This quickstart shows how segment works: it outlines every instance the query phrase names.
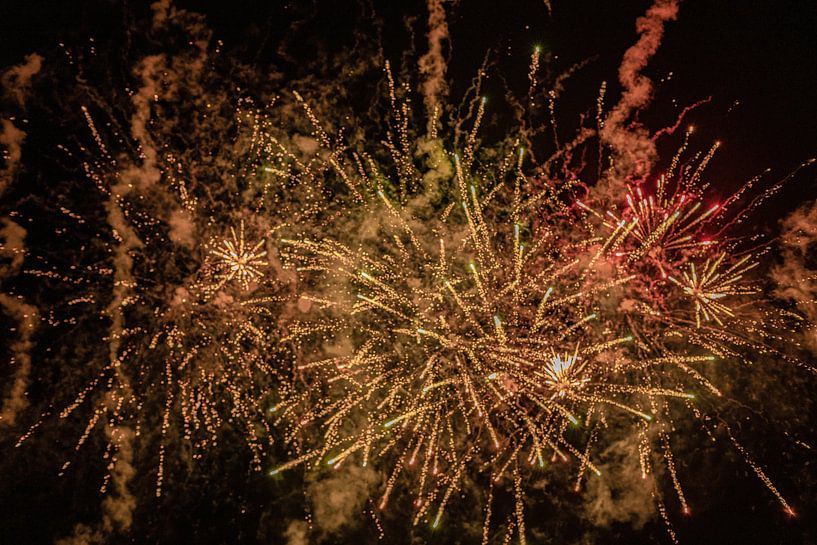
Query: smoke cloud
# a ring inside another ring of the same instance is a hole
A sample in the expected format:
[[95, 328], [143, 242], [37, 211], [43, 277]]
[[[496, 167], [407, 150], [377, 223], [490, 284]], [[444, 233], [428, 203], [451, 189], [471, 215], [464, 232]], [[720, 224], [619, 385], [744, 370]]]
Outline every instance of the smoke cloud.
[[35, 53], [25, 56], [25, 62], [19, 65], [12, 67], [3, 74], [1, 79], [5, 95], [13, 99], [17, 104], [21, 108], [25, 107], [26, 98], [30, 89], [32, 79], [42, 68], [43, 57]]
[[11, 182], [19, 164], [22, 156], [22, 145], [26, 137], [26, 133], [17, 128], [10, 120], [4, 119], [0, 121], [0, 145], [4, 147], [3, 154], [5, 165], [0, 171], [0, 196], [5, 190]]
[[287, 545], [308, 545], [309, 542], [308, 537], [308, 524], [302, 520], [292, 520], [289, 524], [284, 533]]
[[309, 495], [312, 501], [314, 520], [323, 537], [330, 535], [345, 527], [358, 523], [365, 518], [362, 512], [369, 497], [369, 493], [373, 486], [378, 483], [380, 478], [377, 472], [369, 466], [365, 467], [352, 465], [339, 468], [336, 473], [328, 478], [323, 478], [311, 484], [309, 488]]
[[447, 67], [443, 54], [443, 45], [449, 38], [449, 32], [442, 0], [428, 0], [427, 6], [429, 14], [428, 21], [429, 30], [427, 35], [429, 51], [419, 59], [419, 69], [421, 80], [420, 90], [423, 96], [428, 118], [428, 129], [429, 134], [434, 134], [437, 121], [441, 113], [441, 99], [447, 95], [448, 88], [445, 76]]
[[641, 110], [648, 105], [652, 97], [653, 86], [651, 80], [641, 73], [657, 50], [662, 41], [665, 22], [676, 19], [678, 12], [678, 2], [674, 0], [656, 0], [643, 16], [637, 19], [636, 28], [639, 34], [639, 40], [626, 51], [619, 69], [619, 80], [623, 88], [623, 94], [619, 102], [608, 115], [600, 135], [602, 142], [613, 150], [613, 179], [607, 182], [613, 184], [624, 176], [646, 174], [656, 158], [655, 145], [646, 129], [636, 121], [630, 121], [633, 114]]
[[[31, 369], [30, 351], [34, 344], [32, 338], [38, 319], [37, 308], [26, 303], [23, 297], [0, 293], [0, 306], [18, 324], [16, 328], [17, 338], [10, 346], [11, 356], [10, 364], [14, 367], [14, 378], [0, 409], [0, 426], [13, 426], [16, 422], [18, 414], [29, 405], [26, 395]], [[4, 96], [13, 101], [18, 108], [23, 109], [30, 90], [32, 78], [41, 70], [43, 58], [35, 52], [25, 57], [25, 62], [9, 69], [0, 76]], [[3, 148], [4, 165], [0, 171], [0, 197], [16, 175], [22, 158], [22, 147], [27, 133], [16, 127], [11, 119], [1, 119], [0, 124], [0, 144]], [[9, 264], [0, 266], [0, 280], [18, 271], [24, 260], [26, 230], [9, 218], [2, 218], [0, 256], [9, 259]]]
[[[11, 99], [21, 109], [25, 107], [26, 98], [29, 92], [32, 78], [40, 71], [43, 59], [40, 55], [34, 53], [25, 57], [25, 62], [11, 68], [2, 74], [1, 79], [4, 96]], [[15, 175], [22, 156], [22, 146], [26, 136], [25, 132], [16, 127], [11, 119], [1, 119], [0, 124], [0, 145], [4, 148], [3, 153], [4, 165], [0, 172], [0, 195], [3, 194]]]
[[798, 209], [783, 221], [780, 243], [782, 263], [771, 271], [771, 277], [776, 284], [775, 295], [784, 300], [793, 301], [810, 325], [803, 332], [803, 341], [806, 348], [817, 354], [817, 326], [812, 325], [817, 322], [817, 263], [814, 256], [817, 240], [817, 203], [812, 203]]
[[15, 367], [14, 379], [10, 390], [4, 400], [0, 412], [0, 426], [13, 426], [16, 422], [17, 416], [28, 404], [26, 393], [31, 367], [30, 351], [33, 345], [32, 338], [38, 318], [37, 307], [24, 303], [21, 297], [14, 297], [0, 293], [0, 305], [6, 312], [10, 316], [17, 321], [17, 340], [11, 344], [11, 365]]
[[638, 439], [629, 435], [609, 445], [597, 458], [605, 462], [598, 466], [602, 473], [600, 478], [592, 477], [588, 478], [585, 499], [585, 511], [589, 519], [598, 526], [606, 527], [613, 523], [628, 523], [639, 529], [655, 515], [654, 503], [651, 497], [651, 476], [643, 479], [638, 461]]

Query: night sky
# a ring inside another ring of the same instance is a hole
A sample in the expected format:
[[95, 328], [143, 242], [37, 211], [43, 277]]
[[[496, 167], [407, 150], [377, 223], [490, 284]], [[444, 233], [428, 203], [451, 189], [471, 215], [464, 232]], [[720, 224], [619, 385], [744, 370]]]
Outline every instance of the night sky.
[[[26, 270], [65, 270], [92, 262], [104, 267], [106, 258], [94, 224], [105, 225], [104, 199], [84, 174], [82, 162], [95, 153], [81, 105], [88, 104], [96, 119], [127, 120], [130, 92], [137, 87], [135, 67], [142, 57], [163, 53], [172, 59], [188, 42], [182, 30], [151, 35], [149, 3], [103, 1], [59, 2], [0, 2], [0, 66], [4, 72], [35, 52], [43, 57], [43, 68], [27, 88], [23, 105], [5, 88], [0, 114], [26, 133], [20, 159], [0, 197], [0, 218], [11, 218], [26, 229], [26, 262], [15, 268], [5, 253], [0, 270], [0, 292], [22, 296], [38, 309], [42, 321], [25, 349], [32, 357], [27, 402], [12, 425], [0, 425], [0, 544], [30, 543], [130, 543], [480, 543], [481, 510], [464, 499], [452, 507], [441, 530], [411, 526], [409, 498], [381, 521], [385, 535], [381, 542], [373, 517], [359, 506], [342, 524], [313, 529], [304, 542], [292, 522], [303, 520], [316, 493], [334, 494], [327, 477], [299, 470], [271, 479], [265, 472], [287, 458], [279, 440], [264, 453], [257, 472], [239, 426], [226, 425], [216, 443], [199, 454], [181, 439], [168, 449], [162, 497], [154, 494], [158, 456], [154, 444], [136, 453], [130, 489], [132, 522], [126, 530], [100, 527], [106, 495], [99, 493], [106, 471], [106, 436], [96, 429], [78, 451], [73, 450], [92, 413], [90, 408], [62, 420], [55, 415], [81, 391], [105, 356], [107, 318], [65, 310], [81, 290]], [[656, 84], [651, 104], [638, 114], [638, 121], [653, 130], [672, 125], [685, 106], [705, 101], [685, 118], [684, 125], [694, 125], [697, 150], [719, 140], [723, 145], [707, 170], [711, 198], [723, 198], [760, 172], [771, 170], [758, 184], [769, 186], [795, 172], [787, 184], [740, 228], [740, 236], [778, 237], [783, 219], [817, 199], [817, 169], [797, 167], [817, 154], [817, 3], [791, 1], [688, 0], [681, 3], [678, 20], [666, 22], [662, 44], [643, 72]], [[693, 514], [682, 515], [669, 478], [660, 484], [673, 528], [681, 544], [817, 544], [817, 427], [817, 375], [810, 369], [815, 355], [804, 348], [800, 367], [761, 354], [747, 371], [728, 366], [719, 376], [731, 398], [717, 416], [731, 422], [752, 458], [761, 465], [798, 514], [789, 517], [728, 439], [712, 443], [691, 421], [678, 422], [676, 460]], [[382, 73], [365, 65], [376, 54], [390, 60], [396, 74], [416, 72], [417, 59], [426, 52], [426, 3], [415, 1], [208, 2], [177, 0], [173, 5], [202, 15], [201, 24], [212, 32], [210, 46], [222, 42], [206, 68], [216, 75], [206, 80], [215, 97], [264, 99], [297, 86], [308, 99], [324, 99], [333, 129], [350, 122], [360, 126], [358, 137], [380, 139], [377, 124], [384, 88]], [[635, 21], [652, 3], [643, 1], [552, 0], [552, 14], [541, 1], [496, 2], [461, 0], [444, 3], [450, 36], [444, 47], [450, 103], [458, 104], [486, 56], [492, 61], [484, 93], [495, 110], [485, 118], [485, 139], [499, 141], [515, 121], [502, 105], [506, 94], [524, 94], [532, 47], [541, 47], [544, 85], [577, 63], [589, 61], [566, 81], [557, 103], [560, 136], [566, 141], [582, 115], [593, 115], [601, 81], [608, 82], [607, 107], [618, 101], [617, 71], [624, 53], [637, 39]], [[673, 543], [663, 520], [652, 505], [631, 507], [635, 516], [589, 516], [586, 496], [572, 491], [572, 475], [555, 472], [551, 480], [526, 492], [527, 543], [626, 544]], [[160, 128], [185, 158], [189, 148], [208, 146], [213, 157], [234, 133], [211, 131], [201, 145], [187, 123], [184, 106], [169, 104], [164, 111], [181, 122]], [[0, 320], [3, 361], [13, 360], [20, 326], [8, 311]], [[162, 399], [145, 399], [144, 436], [154, 437], [162, 423]], [[781, 251], [764, 252], [759, 270], [767, 272], [786, 259]], [[8, 398], [15, 375], [12, 364], [0, 372], [0, 392]], [[191, 267], [188, 255], [158, 269], [182, 275]], [[662, 168], [680, 141], [658, 143]], [[60, 206], [87, 218], [79, 225], [64, 223]], [[46, 412], [53, 412], [20, 447], [17, 440]], [[498, 511], [513, 511], [512, 493], [496, 498]], [[46, 324], [45, 316], [76, 316], [73, 323]], [[612, 503], [640, 502], [621, 489]], [[103, 121], [97, 124], [111, 134], [129, 131]], [[807, 247], [811, 275], [817, 265], [813, 245]], [[53, 237], [61, 229], [77, 229], [65, 239]], [[109, 290], [107, 280], [99, 280], [99, 291]], [[347, 482], [366, 482], [368, 472]], [[503, 543], [500, 533], [490, 543]]]

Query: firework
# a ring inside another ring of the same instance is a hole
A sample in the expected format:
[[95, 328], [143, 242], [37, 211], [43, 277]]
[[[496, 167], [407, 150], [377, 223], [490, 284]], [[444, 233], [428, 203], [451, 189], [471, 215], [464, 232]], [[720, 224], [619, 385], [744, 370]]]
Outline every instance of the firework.
[[[97, 429], [104, 426], [108, 438], [107, 455], [115, 458], [120, 451], [133, 449], [122, 438], [159, 450], [155, 494], [162, 495], [168, 452], [188, 443], [195, 459], [216, 447], [224, 430], [237, 431], [252, 451], [251, 465], [258, 470], [274, 437], [266, 421], [267, 391], [282, 375], [276, 364], [280, 352], [275, 344], [277, 321], [287, 297], [287, 281], [278, 277], [268, 256], [272, 235], [287, 221], [267, 209], [291, 210], [285, 203], [302, 199], [308, 201], [285, 219], [315, 217], [310, 190], [280, 194], [281, 188], [317, 175], [282, 144], [268, 114], [243, 99], [220, 131], [235, 127], [237, 134], [232, 145], [223, 147], [224, 158], [185, 157], [169, 146], [150, 141], [152, 165], [110, 150], [108, 141], [130, 142], [124, 135], [101, 133], [89, 107], [80, 108], [97, 149], [75, 152], [107, 211], [107, 228], [97, 233], [103, 260], [110, 260], [111, 268], [91, 264], [58, 274], [36, 267], [25, 273], [53, 279], [78, 291], [67, 307], [49, 311], [52, 327], [73, 323], [77, 312], [91, 313], [98, 306], [100, 321], [109, 321], [109, 347], [97, 369], [78, 393], [61, 407], [55, 406], [43, 414], [19, 440], [18, 447], [52, 414], [62, 420], [91, 413], [74, 449], [79, 451]], [[190, 170], [205, 177], [217, 172], [222, 186], [191, 181]], [[87, 223], [81, 215], [64, 208], [68, 221]], [[111, 464], [101, 490], [108, 490], [115, 467]], [[113, 297], [108, 297], [103, 287], [110, 284]], [[67, 460], [61, 470], [66, 471], [73, 461]], [[147, 137], [135, 146], [148, 146]], [[233, 170], [222, 170], [226, 161]]]
[[[481, 126], [491, 112], [481, 89], [486, 72], [482, 69], [459, 107], [442, 104], [447, 92], [440, 42], [448, 31], [438, 3], [436, 49], [421, 64], [435, 67], [420, 81], [427, 117], [425, 134], [415, 127], [411, 85], [396, 82], [386, 61], [383, 103], [372, 105], [367, 122], [339, 112], [332, 92], [296, 85], [262, 104], [224, 92], [210, 93], [204, 39], [189, 41], [193, 56], [171, 67], [160, 57], [144, 59], [126, 120], [92, 92], [79, 107], [90, 141], [58, 148], [82, 168], [87, 208], [79, 212], [61, 205], [55, 236], [76, 236], [84, 254], [68, 267], [37, 248], [22, 274], [53, 283], [69, 294], [64, 303], [37, 309], [58, 332], [90, 317], [106, 329], [83, 373], [84, 386], [52, 404], [19, 440], [18, 447], [49, 417], [82, 422], [76, 452], [101, 431], [108, 465], [101, 491], [125, 496], [138, 449], [149, 450], [157, 497], [168, 489], [168, 457], [189, 452], [199, 460], [236, 435], [243, 438], [257, 472], [272, 458], [271, 476], [301, 466], [341, 471], [352, 464], [375, 467], [384, 480], [373, 505], [383, 512], [411, 500], [411, 523], [439, 528], [452, 504], [473, 485], [487, 487], [483, 543], [491, 540], [494, 492], [506, 488], [514, 508], [505, 520], [505, 540], [526, 541], [527, 484], [552, 464], [568, 468], [577, 493], [593, 479], [606, 479], [604, 448], [611, 443], [631, 443], [660, 513], [675, 538], [657, 478], [667, 473], [682, 513], [691, 513], [672, 443], [682, 419], [715, 438], [727, 386], [717, 382], [714, 368], [726, 359], [750, 363], [759, 354], [802, 365], [785, 346], [788, 315], [764, 298], [759, 263], [770, 248], [756, 237], [738, 238], [734, 228], [781, 187], [782, 181], [745, 204], [757, 179], [717, 202], [710, 195], [706, 169], [721, 145], [690, 153], [691, 127], [670, 162], [652, 170], [655, 144], [623, 121], [643, 105], [622, 102], [605, 116], [605, 83], [598, 97], [596, 127], [583, 126], [568, 141], [556, 125], [557, 99], [572, 68], [544, 92], [540, 66], [550, 60], [537, 46], [530, 59], [527, 98], [512, 105], [521, 124], [492, 144], [481, 143]], [[795, 511], [725, 423], [731, 444], [790, 515]], [[27, 361], [33, 307], [22, 306], [20, 355]], [[583, 163], [598, 143], [597, 171]], [[550, 156], [541, 147], [542, 134], [553, 139]]]
[[[763, 336], [747, 332], [765, 327], [746, 300], [756, 289], [741, 280], [756, 264], [750, 252], [728, 264], [723, 250], [736, 248], [740, 241], [713, 239], [722, 205], [703, 206], [701, 177], [717, 147], [673, 176], [687, 141], [649, 196], [641, 186], [630, 186], [621, 201], [591, 190], [589, 201], [576, 177], [563, 183], [526, 170], [524, 150], [516, 150], [494, 163], [479, 163], [474, 138], [486, 105], [482, 100], [462, 153], [448, 153], [454, 177], [435, 210], [408, 192], [413, 185], [412, 150], [404, 135], [400, 149], [392, 148], [398, 179], [390, 180], [373, 160], [360, 169], [359, 194], [367, 196], [360, 222], [344, 237], [287, 237], [280, 241], [285, 260], [313, 290], [300, 296], [318, 306], [314, 320], [293, 324], [285, 340], [304, 352], [323, 352], [322, 343], [344, 343], [342, 354], [303, 362], [296, 366], [310, 392], [284, 391], [276, 408], [276, 420], [290, 423], [289, 438], [321, 436], [318, 447], [298, 447], [299, 455], [271, 471], [276, 474], [300, 464], [388, 464], [391, 470], [378, 506], [385, 510], [401, 474], [407, 473], [414, 484], [414, 525], [423, 520], [437, 528], [453, 493], [461, 488], [464, 475], [486, 472], [493, 484], [508, 480], [517, 495], [517, 532], [524, 543], [523, 469], [556, 460], [577, 462], [576, 490], [588, 475], [601, 476], [593, 448], [611, 419], [624, 418], [638, 438], [643, 477], [655, 472], [653, 452], [662, 457], [685, 513], [689, 510], [668, 442], [677, 412], [700, 417], [699, 391], [717, 399], [722, 392], [706, 378], [708, 366], [743, 349], [770, 351]], [[788, 512], [790, 508], [773, 486], [768, 486]], [[406, 118], [404, 106], [394, 117]]]
[[246, 291], [250, 284], [264, 277], [264, 269], [269, 264], [263, 259], [267, 252], [261, 249], [265, 242], [263, 238], [251, 247], [244, 237], [244, 225], [242, 221], [237, 235], [234, 228], [230, 228], [231, 237], [222, 241], [221, 246], [211, 251], [217, 257], [223, 270], [220, 274], [220, 285], [226, 284], [235, 279]]

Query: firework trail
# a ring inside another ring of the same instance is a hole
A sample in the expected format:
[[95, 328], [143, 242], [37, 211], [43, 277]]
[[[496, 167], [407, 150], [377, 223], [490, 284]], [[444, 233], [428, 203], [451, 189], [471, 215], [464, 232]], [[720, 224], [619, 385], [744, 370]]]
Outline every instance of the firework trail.
[[[619, 71], [619, 81], [623, 89], [623, 94], [618, 104], [609, 112], [600, 128], [599, 136], [601, 141], [614, 151], [611, 161], [616, 171], [616, 176], [607, 180], [642, 176], [650, 170], [656, 158], [655, 142], [649, 137], [647, 129], [636, 122], [628, 123], [632, 115], [648, 105], [652, 97], [653, 85], [649, 78], [641, 73], [658, 49], [662, 40], [665, 22], [676, 19], [679, 9], [677, 0], [657, 0], [636, 23], [636, 28], [639, 34], [639, 40], [625, 52]], [[610, 190], [620, 190], [620, 187], [613, 186]]]
[[[32, 337], [38, 321], [38, 313], [36, 307], [27, 303], [22, 296], [12, 296], [0, 292], [0, 305], [18, 325], [12, 330], [17, 332], [17, 339], [11, 346], [11, 364], [15, 368], [14, 379], [0, 410], [0, 426], [14, 426], [18, 415], [27, 405], [25, 394], [31, 369], [31, 360], [30, 351], [33, 345]], [[31, 79], [41, 70], [43, 58], [35, 53], [26, 57], [25, 63], [11, 68], [2, 74], [2, 87], [4, 96], [12, 100], [15, 107], [23, 111], [31, 85]], [[0, 255], [9, 262], [0, 267], [0, 281], [8, 277], [18, 274], [24, 260], [26, 251], [25, 244], [26, 230], [9, 217], [3, 217], [2, 221]], [[0, 174], [0, 197], [16, 177], [22, 154], [22, 146], [25, 140], [26, 133], [15, 126], [11, 119], [3, 119], [0, 128], [0, 144], [5, 148], [3, 153], [5, 165]]]

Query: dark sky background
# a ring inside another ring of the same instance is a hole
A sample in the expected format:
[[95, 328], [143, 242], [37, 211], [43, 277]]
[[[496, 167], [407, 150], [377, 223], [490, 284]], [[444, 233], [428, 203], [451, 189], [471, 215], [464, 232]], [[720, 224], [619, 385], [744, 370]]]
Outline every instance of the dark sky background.
[[[646, 71], [656, 82], [672, 72], [672, 80], [658, 85], [654, 103], [643, 119], [653, 128], [671, 124], [680, 107], [708, 97], [713, 100], [690, 116], [702, 144], [721, 139], [725, 145], [709, 174], [729, 188], [770, 167], [773, 181], [781, 178], [817, 152], [817, 3], [791, 0], [691, 0], [682, 3], [679, 20], [667, 24], [663, 44]], [[636, 39], [634, 23], [650, 3], [643, 1], [553, 0], [553, 14], [549, 17], [541, 1], [461, 1], [448, 11], [452, 45], [449, 67], [453, 98], [458, 96], [478, 68], [487, 49], [500, 51], [500, 69], [524, 80], [532, 46], [538, 44], [557, 57], [551, 67], [556, 73], [590, 57], [596, 60], [570, 80], [560, 106], [566, 119], [594, 104], [600, 81], [610, 81], [613, 104], [617, 68], [623, 53]], [[789, 493], [800, 516], [790, 520], [745, 465], [729, 462], [727, 455], [693, 456], [686, 463], [688, 495], [705, 497], [694, 516], [677, 524], [683, 544], [815, 544], [817, 521], [814, 454], [784, 446], [767, 421], [752, 437], [766, 465], [777, 468], [774, 481]], [[277, 543], [277, 537], [258, 530], [279, 512], [292, 512], [304, 496], [272, 486], [262, 478], [249, 474], [227, 453], [210, 456], [180, 490], [151, 506], [140, 507], [141, 520], [124, 543]], [[276, 43], [286, 36], [292, 37], [292, 21], [306, 18], [293, 49], [308, 56], [349, 45], [351, 32], [373, 11], [383, 24], [385, 56], [396, 60], [410, 45], [403, 18], [426, 16], [423, 2], [394, 0], [360, 4], [353, 2], [282, 2], [257, 0], [218, 2], [179, 0], [177, 4], [204, 14], [215, 38], [223, 41], [225, 49], [263, 67], [274, 61]], [[55, 475], [62, 462], [57, 444], [53, 450], [8, 451], [9, 438], [0, 440], [0, 481], [0, 543], [52, 543], [80, 520], [95, 521], [100, 503], [96, 489], [99, 467], [79, 467], [60, 480]], [[101, 44], [117, 44], [133, 20], [148, 16], [147, 3], [25, 1], [0, 1], [0, 68], [20, 63], [25, 55], [37, 51], [50, 60], [57, 56], [57, 43], [80, 44], [93, 37]], [[801, 203], [817, 197], [814, 170], [801, 175], [761, 215], [771, 230], [780, 218]], [[602, 543], [668, 543], [661, 523], [649, 524], [640, 531], [623, 526], [610, 529]], [[363, 531], [344, 539], [369, 542], [375, 533]], [[452, 536], [428, 535], [429, 543], [444, 543]], [[419, 37], [419, 52], [424, 52], [424, 38]]]
[[[736, 151], [721, 162], [736, 161], [725, 168], [735, 178], [750, 176], [768, 166], [782, 172], [814, 154], [817, 143], [817, 109], [814, 86], [817, 81], [817, 32], [817, 6], [808, 1], [700, 1], [682, 3], [679, 21], [669, 23], [659, 54], [650, 63], [648, 73], [656, 79], [673, 71], [675, 80], [657, 95], [656, 109], [675, 99], [681, 106], [711, 95], [714, 104], [697, 126]], [[511, 47], [509, 66], [526, 67], [532, 44], [541, 44], [558, 56], [563, 68], [588, 58], [598, 58], [586, 72], [593, 97], [602, 78], [612, 83], [622, 54], [635, 40], [634, 19], [643, 14], [649, 2], [607, 2], [587, 0], [554, 3], [553, 17], [548, 17], [541, 1], [525, 0], [513, 3], [479, 1], [461, 1], [449, 16], [453, 46], [450, 73], [456, 83], [470, 80], [488, 48]], [[345, 42], [363, 10], [354, 4], [329, 2], [207, 2], [187, 0], [176, 4], [204, 14], [217, 39], [224, 40], [226, 48], [250, 49], [246, 54], [263, 64], [275, 57], [271, 45], [287, 32], [295, 14], [314, 14], [313, 28], [327, 44]], [[3, 2], [0, 29], [3, 40], [0, 62], [5, 66], [18, 63], [26, 53], [51, 50], [59, 41], [69, 44], [122, 32], [126, 19], [146, 15], [148, 3], [86, 2], [65, 3], [34, 0], [25, 2]], [[402, 23], [405, 16], [425, 17], [423, 2], [403, 1], [375, 2], [369, 8], [384, 20], [386, 55], [396, 59], [409, 42]], [[584, 81], [577, 81], [568, 100], [583, 104], [584, 97], [576, 97]], [[306, 35], [302, 47], [309, 51], [313, 37]], [[735, 100], [740, 103], [738, 108], [728, 108]]]

